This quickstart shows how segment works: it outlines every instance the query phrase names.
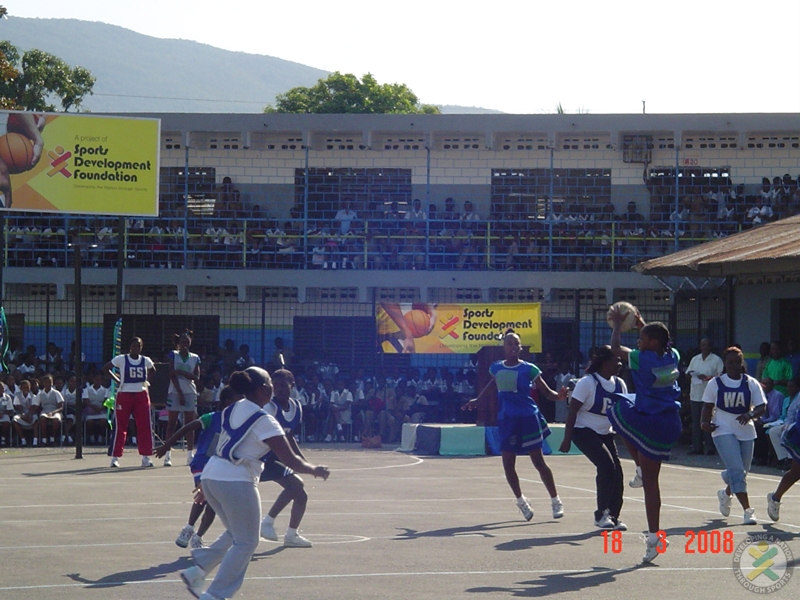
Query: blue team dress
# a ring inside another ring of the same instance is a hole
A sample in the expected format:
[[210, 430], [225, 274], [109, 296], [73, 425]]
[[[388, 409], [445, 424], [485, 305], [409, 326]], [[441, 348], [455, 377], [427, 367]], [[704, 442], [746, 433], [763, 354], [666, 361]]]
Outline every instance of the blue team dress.
[[530, 394], [532, 384], [542, 371], [534, 364], [523, 361], [512, 367], [506, 366], [504, 361], [498, 361], [491, 365], [489, 372], [494, 376], [498, 392], [499, 409], [498, 416], [498, 431], [500, 439], [500, 448], [502, 452], [528, 453], [533, 450], [542, 448], [544, 440], [551, 433], [546, 421], [538, 409]]
[[634, 350], [630, 352], [629, 363], [636, 390], [635, 394], [616, 394], [617, 400], [607, 414], [615, 430], [647, 457], [653, 460], [669, 460], [670, 451], [680, 438], [682, 431], [682, 425], [679, 414], [680, 404], [680, 389], [677, 382], [679, 375], [678, 365], [680, 357], [676, 350], [670, 348], [662, 355], [650, 350]]
[[797, 417], [794, 423], [789, 424], [782, 435], [781, 444], [787, 451], [793, 460], [800, 463], [800, 411], [798, 411]]

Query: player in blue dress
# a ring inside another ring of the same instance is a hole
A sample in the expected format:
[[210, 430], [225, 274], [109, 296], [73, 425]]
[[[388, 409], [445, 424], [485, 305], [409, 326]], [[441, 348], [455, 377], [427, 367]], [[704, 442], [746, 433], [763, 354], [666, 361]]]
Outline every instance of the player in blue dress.
[[552, 472], [545, 462], [542, 451], [543, 441], [550, 433], [547, 423], [530, 395], [531, 385], [536, 385], [541, 395], [551, 400], [559, 399], [558, 394], [551, 389], [541, 376], [541, 370], [534, 364], [520, 360], [521, 342], [517, 334], [509, 330], [503, 338], [505, 360], [496, 362], [490, 367], [491, 381], [477, 397], [469, 401], [462, 409], [471, 411], [488, 396], [492, 388], [496, 389], [499, 403], [498, 423], [502, 460], [506, 478], [516, 498], [517, 505], [526, 520], [530, 520], [534, 514], [529, 502], [522, 493], [515, 465], [517, 454], [528, 453], [551, 498], [553, 518], [561, 518], [564, 514], [563, 505], [558, 495]]
[[[775, 492], [767, 493], [767, 511], [770, 518], [774, 521], [779, 521], [780, 506], [782, 497], [800, 478], [800, 410], [798, 410], [795, 420], [788, 425], [782, 434], [781, 445], [787, 450], [790, 455], [792, 460], [790, 469], [784, 473]], [[797, 388], [800, 389], [800, 378], [796, 378], [792, 380]]]
[[659, 476], [662, 460], [668, 460], [671, 448], [677, 443], [682, 431], [682, 425], [679, 414], [680, 402], [680, 389], [677, 382], [679, 375], [678, 364], [680, 358], [678, 352], [670, 347], [669, 329], [661, 322], [646, 324], [637, 310], [636, 325], [639, 331], [638, 350], [632, 350], [621, 345], [621, 329], [625, 314], [613, 307], [609, 312], [609, 318], [613, 323], [610, 348], [630, 368], [635, 386], [635, 394], [616, 395], [617, 400], [607, 414], [615, 431], [620, 434], [637, 467], [637, 475], [632, 484], [641, 478], [649, 533], [646, 537], [646, 547], [642, 562], [651, 562], [657, 555], [660, 547], [663, 552], [668, 544], [666, 539], [659, 541], [661, 501], [659, 483]]
[[[264, 460], [265, 464], [259, 481], [273, 481], [284, 488], [262, 521], [260, 531], [261, 537], [274, 541], [279, 540], [274, 528], [275, 520], [281, 511], [291, 502], [292, 506], [289, 523], [284, 540], [284, 547], [311, 547], [311, 541], [299, 534], [298, 530], [307, 506], [308, 496], [304, 488], [304, 482], [292, 469], [280, 462], [274, 453], [270, 452]], [[264, 406], [264, 410], [275, 418], [283, 429], [287, 440], [294, 453], [305, 459], [293, 436], [300, 431], [302, 420], [302, 406], [290, 396], [295, 381], [292, 372], [283, 368], [273, 372], [272, 379], [274, 394], [272, 400]]]

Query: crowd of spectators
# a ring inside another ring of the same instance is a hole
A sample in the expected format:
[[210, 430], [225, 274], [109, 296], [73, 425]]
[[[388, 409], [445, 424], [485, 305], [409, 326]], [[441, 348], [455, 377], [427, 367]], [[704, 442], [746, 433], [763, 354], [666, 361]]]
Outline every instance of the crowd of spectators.
[[[620, 215], [609, 199], [597, 203], [594, 198], [561, 198], [536, 208], [517, 202], [493, 201], [489, 215], [481, 215], [470, 200], [445, 199], [442, 210], [433, 203], [425, 205], [418, 199], [400, 202], [379, 197], [358, 203], [346, 197], [335, 210], [310, 209], [307, 222], [300, 206], [292, 207], [289, 219], [279, 220], [267, 215], [260, 205], [246, 205], [229, 177], [224, 178], [212, 213], [183, 215], [183, 209], [171, 207], [155, 219], [126, 218], [123, 255], [127, 268], [267, 268], [479, 270], [626, 270], [636, 262], [748, 228], [800, 213], [800, 190], [797, 180], [786, 174], [782, 177], [765, 178], [758, 192], [721, 177], [718, 184], [680, 185], [677, 204], [673, 177], [651, 177], [647, 182], [649, 208], [630, 201]], [[85, 264], [97, 267], [116, 267], [120, 237], [117, 218], [71, 218], [20, 213], [6, 217], [7, 265], [12, 266], [71, 266], [71, 248], [78, 243]]]

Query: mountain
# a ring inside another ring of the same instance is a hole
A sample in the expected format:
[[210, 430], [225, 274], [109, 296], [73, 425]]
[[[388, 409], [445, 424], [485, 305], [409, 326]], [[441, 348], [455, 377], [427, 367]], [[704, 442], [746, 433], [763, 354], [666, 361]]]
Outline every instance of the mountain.
[[[274, 57], [229, 51], [192, 41], [150, 37], [115, 25], [71, 19], [47, 19], [12, 17], [0, 23], [0, 39], [8, 40], [22, 51], [36, 48], [56, 55], [72, 66], [82, 66], [90, 70], [97, 80], [93, 95], [85, 99], [84, 109], [94, 112], [146, 112], [257, 113], [274, 101], [275, 95], [297, 86], [309, 86], [328, 75], [326, 71]], [[453, 106], [446, 106], [441, 109], [448, 114], [461, 114], [495, 112], [487, 109]]]

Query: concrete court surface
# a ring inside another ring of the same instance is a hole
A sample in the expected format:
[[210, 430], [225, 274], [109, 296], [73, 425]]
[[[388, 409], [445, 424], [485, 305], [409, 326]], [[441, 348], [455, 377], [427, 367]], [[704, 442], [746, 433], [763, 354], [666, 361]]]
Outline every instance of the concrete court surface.
[[[524, 598], [556, 594], [564, 598], [749, 598], [753, 595], [735, 579], [731, 553], [698, 552], [697, 539], [687, 547], [686, 531], [731, 531], [737, 546], [750, 533], [772, 532], [787, 542], [795, 557], [800, 555], [800, 486], [785, 496], [780, 523], [772, 524], [766, 516], [765, 495], [777, 485], [776, 471], [750, 474], [749, 487], [759, 525], [744, 527], [736, 500], [727, 520], [719, 515], [715, 492], [721, 485], [715, 457], [706, 457], [707, 468], [665, 463], [662, 473], [662, 527], [668, 532], [671, 546], [649, 566], [639, 566], [645, 522], [641, 490], [626, 487], [623, 519], [630, 527], [622, 537], [621, 552], [613, 553], [593, 525], [594, 469], [583, 456], [549, 456], [567, 515], [554, 521], [545, 491], [527, 457], [518, 461], [522, 483], [536, 513], [530, 524], [523, 520], [505, 483], [499, 457], [456, 458], [424, 457], [350, 447], [318, 446], [306, 449], [309, 460], [332, 467], [332, 475], [326, 483], [305, 477], [311, 501], [301, 531], [315, 543], [312, 549], [284, 549], [280, 544], [262, 540], [237, 598], [345, 599], [466, 598]], [[191, 599], [177, 572], [190, 565], [189, 553], [173, 543], [186, 518], [191, 500], [191, 479], [181, 451], [172, 452], [176, 466], [140, 469], [138, 457], [127, 448], [120, 470], [110, 470], [104, 450], [89, 448], [82, 460], [74, 460], [74, 449], [7, 450], [0, 454], [0, 600]], [[264, 512], [279, 491], [276, 484], [260, 484]], [[800, 574], [774, 597], [794, 597]], [[283, 534], [289, 516], [279, 516], [276, 529]], [[211, 542], [221, 530], [217, 522], [205, 538]], [[625, 459], [626, 481], [632, 472], [632, 463]]]

